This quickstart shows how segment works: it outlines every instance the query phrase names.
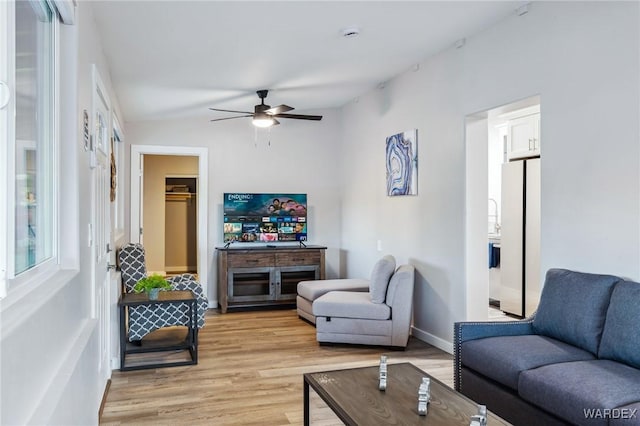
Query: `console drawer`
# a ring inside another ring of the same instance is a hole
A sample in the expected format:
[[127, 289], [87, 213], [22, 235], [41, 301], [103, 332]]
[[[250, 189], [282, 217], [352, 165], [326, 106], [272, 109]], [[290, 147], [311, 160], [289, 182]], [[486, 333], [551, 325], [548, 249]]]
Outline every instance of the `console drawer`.
[[276, 261], [278, 266], [287, 266], [310, 265], [320, 265], [321, 257], [320, 251], [314, 251], [309, 251], [299, 252], [301, 251], [276, 253]]
[[228, 267], [253, 267], [274, 266], [275, 258], [274, 254], [258, 253], [229, 253], [227, 261]]

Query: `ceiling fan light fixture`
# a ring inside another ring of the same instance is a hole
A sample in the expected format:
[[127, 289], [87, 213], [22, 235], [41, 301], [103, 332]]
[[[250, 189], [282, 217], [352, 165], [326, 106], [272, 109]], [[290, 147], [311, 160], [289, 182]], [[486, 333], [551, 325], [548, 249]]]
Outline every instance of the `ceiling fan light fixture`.
[[272, 126], [274, 123], [274, 119], [268, 114], [261, 112], [257, 112], [259, 113], [255, 113], [252, 122], [254, 126], [262, 128], [266, 128]]

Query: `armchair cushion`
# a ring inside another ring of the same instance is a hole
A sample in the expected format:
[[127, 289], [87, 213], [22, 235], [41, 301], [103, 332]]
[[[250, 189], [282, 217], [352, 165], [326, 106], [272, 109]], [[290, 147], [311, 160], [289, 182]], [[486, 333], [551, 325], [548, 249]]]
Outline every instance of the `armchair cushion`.
[[640, 298], [640, 284], [633, 282], [620, 282], [613, 291], [611, 298], [599, 351], [599, 357], [625, 363], [640, 369], [640, 333], [637, 328], [640, 323], [640, 306], [638, 302]]
[[614, 276], [584, 273], [561, 269], [550, 269], [547, 273], [538, 309], [533, 322], [533, 328], [536, 333], [554, 338], [581, 348], [594, 354], [598, 354], [598, 347], [602, 333], [611, 294], [614, 286], [620, 279]]
[[386, 255], [377, 262], [374, 266], [372, 272], [369, 291], [372, 303], [381, 304], [385, 302], [388, 284], [390, 279], [396, 268], [396, 262], [394, 257], [390, 255]]
[[390, 307], [383, 303], [377, 304], [372, 302], [369, 293], [362, 292], [332, 291], [315, 300], [313, 304], [313, 314], [317, 317], [331, 317], [356, 318], [374, 320], [389, 320], [391, 312]]
[[334, 279], [322, 280], [302, 281], [298, 283], [297, 288], [298, 295], [310, 301], [314, 301], [319, 297], [331, 291], [341, 290], [342, 291], [362, 291], [366, 292], [369, 288], [369, 280], [358, 278], [354, 278], [350, 279]]
[[[510, 336], [492, 337], [469, 341], [462, 344], [463, 351], [460, 359], [464, 365], [504, 385], [517, 390], [519, 374], [524, 371], [553, 363], [586, 360], [591, 360], [595, 358], [591, 353], [551, 338], [537, 335], [523, 335], [521, 336]], [[495, 367], [500, 364], [500, 368]]]

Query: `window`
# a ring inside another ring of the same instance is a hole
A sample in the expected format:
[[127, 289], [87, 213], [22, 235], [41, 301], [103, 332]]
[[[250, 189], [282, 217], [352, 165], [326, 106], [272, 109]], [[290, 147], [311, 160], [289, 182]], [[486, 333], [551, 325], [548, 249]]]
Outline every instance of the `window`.
[[16, 27], [15, 50], [15, 109], [16, 113], [15, 136], [15, 220], [14, 275], [17, 275], [52, 257], [54, 237], [54, 214], [53, 204], [55, 175], [54, 146], [54, 99], [55, 75], [54, 71], [55, 49], [54, 14], [45, 2], [17, 1], [15, 5], [15, 23]]
[[7, 124], [0, 135], [0, 139], [7, 148], [4, 153], [0, 152], [0, 160], [8, 171], [5, 184], [8, 197], [8, 208], [1, 219], [6, 230], [6, 266], [8, 279], [20, 277], [40, 265], [56, 259], [57, 218], [56, 209], [57, 156], [56, 137], [57, 131], [55, 107], [56, 87], [57, 16], [46, 1], [18, 1], [6, 3], [0, 12], [0, 19], [8, 24], [6, 43], [0, 50], [4, 62], [8, 64], [4, 76], [9, 88], [13, 88], [11, 99], [3, 112]]

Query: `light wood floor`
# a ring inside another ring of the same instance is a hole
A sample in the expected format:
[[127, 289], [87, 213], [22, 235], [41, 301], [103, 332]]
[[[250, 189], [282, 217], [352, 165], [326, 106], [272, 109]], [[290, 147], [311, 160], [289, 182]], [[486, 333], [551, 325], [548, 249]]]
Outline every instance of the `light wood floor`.
[[[386, 354], [391, 362], [411, 362], [451, 387], [453, 379], [452, 356], [412, 337], [407, 351], [395, 351], [382, 348], [342, 345], [338, 346], [319, 346], [315, 339], [315, 327], [297, 317], [295, 310], [282, 310], [222, 313], [213, 310], [208, 313], [206, 325], [199, 334], [199, 365], [123, 372], [114, 371], [100, 423], [114, 425], [122, 424], [223, 425], [303, 425], [303, 373], [364, 366], [377, 365], [381, 354]], [[311, 410], [312, 424], [325, 426], [341, 424], [318, 396], [311, 394]]]

